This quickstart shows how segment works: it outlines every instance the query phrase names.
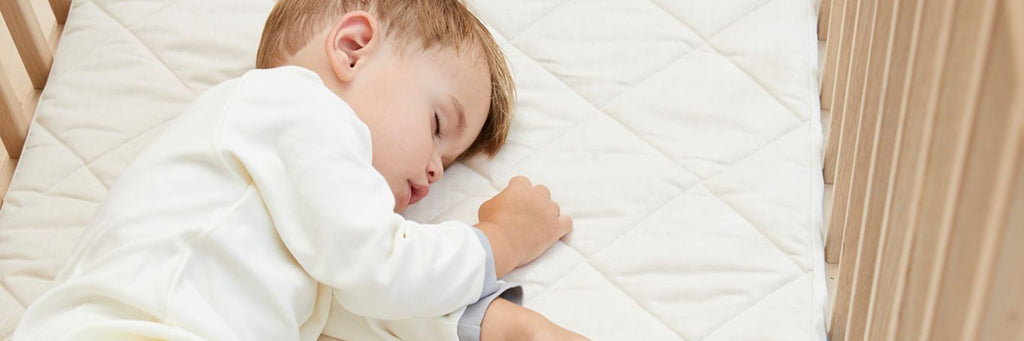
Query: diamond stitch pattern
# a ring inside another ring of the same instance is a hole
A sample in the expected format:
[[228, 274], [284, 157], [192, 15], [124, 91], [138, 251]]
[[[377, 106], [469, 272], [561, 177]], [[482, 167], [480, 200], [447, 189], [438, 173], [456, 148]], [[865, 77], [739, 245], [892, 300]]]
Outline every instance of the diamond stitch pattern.
[[[591, 262], [605, 273], [612, 274], [613, 281], [620, 284], [623, 291], [629, 293], [655, 313], [677, 323], [674, 329], [688, 339], [700, 339], [722, 322], [730, 318], [777, 287], [804, 273], [787, 260], [786, 255], [779, 252], [766, 237], [720, 202], [704, 186], [697, 186], [674, 200], [592, 257]], [[751, 257], [729, 261], [721, 259], [723, 254], [743, 254]], [[644, 260], [659, 259], [664, 261], [653, 263]], [[705, 282], [715, 282], [716, 286], [707, 286]]]
[[[655, 6], [645, 1], [610, 1], [571, 1], [556, 9], [511, 41], [516, 47], [534, 59], [598, 107], [628, 88], [645, 76], [683, 55], [701, 43], [699, 38]], [[593, 20], [598, 16], [594, 11], [613, 11], [617, 13], [615, 20]]]
[[727, 27], [736, 26], [736, 22], [742, 18], [744, 14], [757, 9], [765, 4], [773, 2], [775, 0], [740, 0], [718, 1], [682, 1], [660, 0], [650, 0], [668, 13], [678, 18], [683, 18], [694, 31], [704, 37], [710, 37]]
[[[608, 105], [604, 112], [617, 118], [680, 165], [706, 179], [723, 171], [744, 155], [799, 123], [788, 110], [780, 105], [723, 57], [707, 49], [700, 49], [642, 83]], [[662, 116], [636, 115], [635, 112], [663, 112], [672, 114]], [[716, 103], [714, 107], [705, 105], [708, 98]], [[744, 101], [733, 100], [742, 96]], [[665, 101], [672, 97], [675, 101]]]

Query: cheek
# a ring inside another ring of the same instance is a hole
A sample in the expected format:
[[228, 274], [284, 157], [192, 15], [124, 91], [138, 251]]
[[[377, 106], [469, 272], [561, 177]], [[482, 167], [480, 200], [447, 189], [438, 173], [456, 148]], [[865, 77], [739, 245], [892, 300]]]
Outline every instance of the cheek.
[[373, 146], [373, 163], [376, 169], [390, 179], [394, 177], [415, 176], [417, 170], [423, 169], [433, 156], [434, 146], [434, 140], [429, 127], [424, 128], [421, 124], [410, 124], [409, 120], [402, 121], [396, 120], [384, 120], [376, 122], [377, 127], [371, 131], [371, 135]]
[[415, 171], [422, 171], [433, 156], [435, 141], [432, 128], [433, 118], [432, 112], [428, 111], [429, 106], [422, 104], [423, 99], [415, 96], [402, 86], [396, 86], [386, 91], [376, 91], [371, 95], [364, 91], [365, 97], [356, 99], [362, 104], [357, 110], [366, 110], [366, 114], [362, 115], [366, 124], [370, 127], [373, 151], [373, 163], [375, 168], [387, 178], [392, 185], [397, 181], [404, 181], [405, 177], [419, 176]]

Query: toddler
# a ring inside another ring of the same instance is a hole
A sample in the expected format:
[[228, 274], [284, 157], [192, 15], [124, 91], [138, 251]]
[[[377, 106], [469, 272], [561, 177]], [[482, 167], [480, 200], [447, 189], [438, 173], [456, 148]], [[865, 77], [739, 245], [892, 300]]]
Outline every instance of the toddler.
[[51, 289], [29, 306], [12, 340], [316, 340], [324, 330], [332, 300], [355, 327], [342, 325], [334, 336], [350, 339], [465, 340], [563, 340], [583, 338], [512, 302], [519, 300], [519, 288], [497, 279], [534, 259], [571, 229], [571, 219], [562, 215], [546, 189], [516, 176], [502, 192], [480, 206], [477, 226], [452, 221], [430, 226], [406, 220], [398, 214], [427, 195], [449, 164], [479, 154], [494, 155], [502, 146], [508, 131], [514, 89], [503, 55], [483, 25], [457, 0], [280, 0], [268, 18], [257, 57], [257, 69], [205, 91], [121, 175]]

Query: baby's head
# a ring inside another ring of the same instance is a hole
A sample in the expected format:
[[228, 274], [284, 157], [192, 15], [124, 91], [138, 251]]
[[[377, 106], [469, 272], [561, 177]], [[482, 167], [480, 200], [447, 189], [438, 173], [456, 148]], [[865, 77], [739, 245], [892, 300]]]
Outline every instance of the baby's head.
[[373, 149], [373, 167], [386, 178], [396, 200], [394, 210], [398, 212], [427, 195], [430, 184], [440, 180], [445, 168], [454, 162], [482, 153], [492, 157], [503, 145], [508, 132], [514, 93], [514, 86], [503, 54], [483, 24], [458, 0], [280, 0], [267, 19], [257, 57], [257, 68], [269, 68], [286, 65], [298, 65], [318, 73], [326, 85], [352, 107], [371, 132]]

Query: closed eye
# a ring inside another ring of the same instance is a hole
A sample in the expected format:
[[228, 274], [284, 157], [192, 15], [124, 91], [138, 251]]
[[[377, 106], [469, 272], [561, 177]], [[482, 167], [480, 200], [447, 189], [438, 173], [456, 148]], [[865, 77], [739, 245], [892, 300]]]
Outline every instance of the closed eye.
[[435, 111], [434, 115], [435, 121], [435, 129], [434, 134], [437, 138], [441, 136], [441, 130], [439, 116]]

